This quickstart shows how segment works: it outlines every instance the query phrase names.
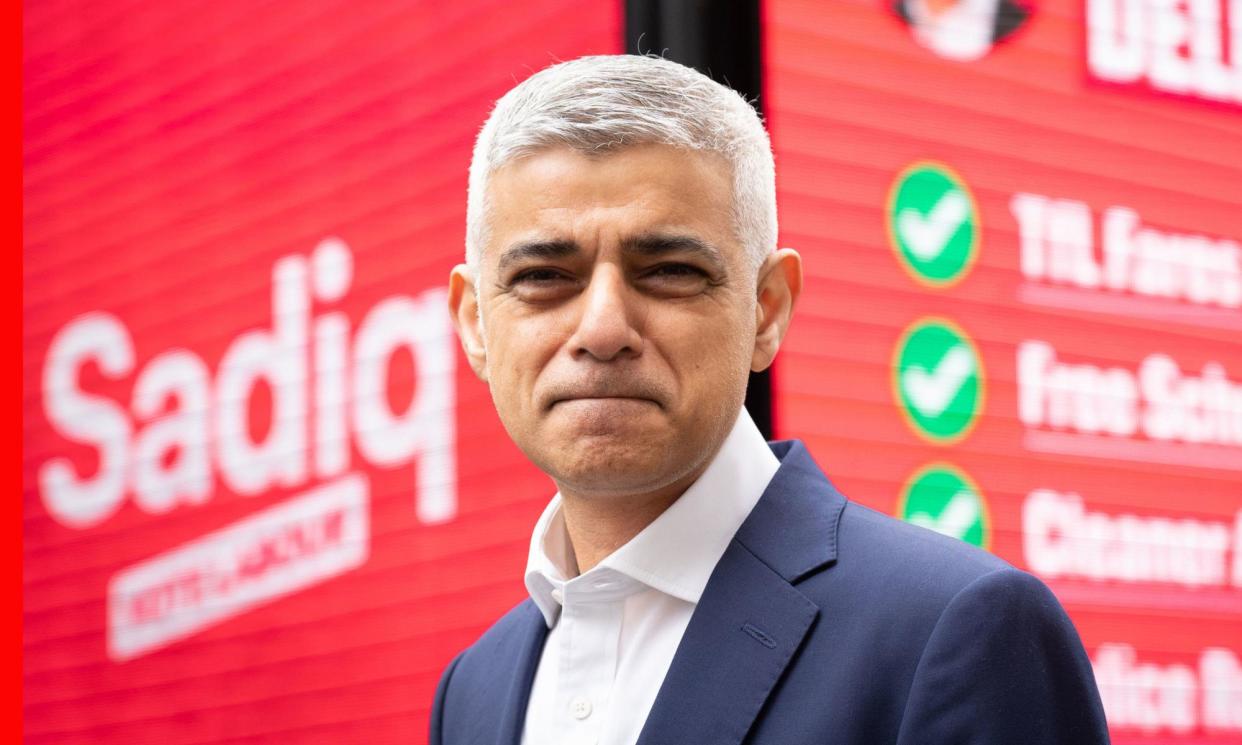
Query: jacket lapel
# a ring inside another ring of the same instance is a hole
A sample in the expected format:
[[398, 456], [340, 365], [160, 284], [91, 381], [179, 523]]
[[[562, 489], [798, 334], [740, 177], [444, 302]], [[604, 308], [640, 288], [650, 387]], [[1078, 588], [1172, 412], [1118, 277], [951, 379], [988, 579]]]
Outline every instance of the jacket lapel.
[[527, 706], [535, 674], [548, 633], [544, 617], [532, 601], [528, 599], [520, 606], [524, 615], [513, 631], [513, 637], [502, 644], [500, 648], [512, 650], [517, 657], [509, 664], [496, 664], [497, 676], [504, 670], [513, 670], [512, 674], [503, 684], [499, 723], [495, 730], [491, 730], [486, 721], [479, 720], [478, 725], [488, 730], [474, 742], [484, 742], [494, 735], [497, 745], [514, 745], [521, 742]]
[[795, 582], [835, 561], [837, 524], [845, 502], [824, 477], [800, 442], [784, 442], [771, 445], [783, 464], [718, 563], [694, 613], [639, 738], [638, 745], [736, 745], [743, 741], [771, 692], [819, 615], [819, 608], [794, 588]]

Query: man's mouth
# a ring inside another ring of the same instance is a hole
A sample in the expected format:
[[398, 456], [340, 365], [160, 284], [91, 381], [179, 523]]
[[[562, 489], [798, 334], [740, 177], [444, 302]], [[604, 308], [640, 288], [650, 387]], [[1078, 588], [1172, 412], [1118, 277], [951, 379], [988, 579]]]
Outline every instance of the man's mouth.
[[581, 402], [630, 401], [644, 403], [648, 403], [659, 406], [657, 401], [648, 397], [633, 395], [593, 395], [587, 394], [559, 398], [552, 401], [549, 408], [554, 407], [559, 404], [566, 403]]
[[650, 404], [663, 408], [663, 402], [667, 399], [661, 387], [636, 376], [588, 376], [588, 380], [578, 379], [559, 384], [549, 385], [543, 392], [544, 410], [550, 410], [560, 404], [575, 402], [594, 402], [603, 405], [611, 401], [617, 405], [622, 405], [627, 401]]

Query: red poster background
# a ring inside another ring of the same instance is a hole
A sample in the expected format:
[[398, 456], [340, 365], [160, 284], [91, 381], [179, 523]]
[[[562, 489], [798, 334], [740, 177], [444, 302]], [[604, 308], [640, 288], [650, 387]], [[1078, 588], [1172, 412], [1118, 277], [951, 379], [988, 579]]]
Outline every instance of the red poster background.
[[[361, 564], [123, 661], [108, 656], [107, 586], [123, 569], [290, 501], [318, 485], [314, 474], [243, 497], [223, 483], [213, 454], [211, 491], [199, 504], [182, 501], [162, 513], [139, 508], [128, 485], [118, 511], [82, 528], [50, 516], [39, 486], [41, 468], [66, 457], [81, 478], [92, 478], [101, 466], [98, 448], [68, 438], [49, 423], [44, 382], [52, 338], [85, 313], [105, 312], [120, 320], [132, 339], [133, 361], [123, 374], [109, 374], [90, 360], [76, 371], [81, 390], [113, 401], [142, 432], [129, 407], [136, 379], [161, 352], [189, 349], [217, 381], [221, 358], [242, 333], [273, 328], [273, 266], [284, 257], [308, 258], [325, 237], [345, 241], [353, 260], [352, 283], [339, 301], [311, 303], [311, 318], [344, 312], [352, 345], [369, 314], [385, 299], [418, 299], [439, 286], [462, 255], [467, 168], [473, 138], [494, 100], [517, 81], [557, 59], [621, 51], [621, 5], [610, 1], [360, 3], [325, 0], [290, 3], [214, 2], [138, 3], [120, 1], [27, 3], [24, 24], [24, 157], [23, 396], [24, 728], [29, 743], [418, 742], [424, 738], [433, 688], [446, 662], [522, 596], [520, 578], [530, 528], [552, 487], [515, 451], [496, 418], [486, 389], [459, 359], [445, 401], [455, 432], [456, 513], [446, 522], [428, 524], [416, 515], [420, 455], [394, 465], [376, 465], [362, 453], [351, 425], [347, 468], [369, 483], [369, 547]], [[398, 415], [418, 397], [419, 355], [401, 346], [386, 359], [388, 407]], [[258, 441], [271, 430], [272, 387], [259, 384], [250, 399], [250, 436]]]
[[[779, 435], [802, 437], [836, 483], [852, 498], [893, 515], [905, 480], [925, 464], [945, 461], [967, 472], [980, 487], [992, 522], [991, 550], [1019, 566], [1030, 567], [1023, 545], [1023, 504], [1037, 488], [1077, 493], [1090, 511], [1232, 523], [1242, 504], [1242, 447], [1155, 444], [1155, 449], [1106, 451], [1119, 437], [1062, 440], [1070, 452], [1036, 452], [1018, 415], [1017, 348], [1027, 339], [1047, 342], [1065, 362], [1136, 370], [1147, 355], [1163, 352], [1192, 374], [1215, 360], [1236, 385], [1242, 380], [1242, 310], [1033, 282], [1020, 272], [1019, 227], [1009, 203], [1016, 193], [1029, 193], [1086, 203], [1094, 216], [1098, 257], [1100, 213], [1112, 206], [1128, 206], [1160, 230], [1242, 242], [1242, 121], [1236, 109], [1092, 83], [1086, 70], [1084, 4], [1070, 0], [1039, 3], [1026, 23], [979, 60], [945, 60], [923, 47], [889, 4], [864, 0], [830, 3], [773, 0], [765, 5], [766, 101], [776, 154], [782, 244], [799, 248], [806, 262], [804, 298], [774, 375]], [[1177, 584], [1044, 576], [1068, 607], [1093, 658], [1104, 643], [1131, 645], [1140, 664], [1198, 666], [1202, 651], [1213, 646], [1242, 657], [1242, 576], [1223, 586], [1188, 589]], [[938, 445], [917, 436], [901, 415], [893, 390], [893, 354], [904, 328], [929, 315], [950, 319], [975, 341], [985, 370], [986, 401], [975, 428], [957, 444]], [[977, 203], [981, 229], [978, 260], [961, 281], [943, 289], [920, 284], [901, 267], [886, 230], [886, 203], [895, 178], [909, 165], [926, 159], [947, 164], [967, 183]], [[1192, 727], [1139, 726], [1114, 706], [1109, 712], [1116, 742], [1242, 742], [1242, 729], [1210, 728], [1200, 715]], [[1242, 707], [1234, 678], [1232, 707]]]
[[[54, 339], [89, 313], [109, 313], [132, 340], [133, 358], [120, 374], [90, 360], [75, 370], [72, 385], [114, 403], [131, 424], [129, 447], [185, 402], [163, 399], [157, 414], [134, 414], [135, 383], [157, 362], [185, 349], [203, 364], [214, 393], [227, 355], [248, 332], [274, 332], [274, 267], [291, 259], [313, 272], [317, 245], [339, 238], [352, 258], [352, 280], [339, 298], [309, 300], [308, 323], [343, 314], [351, 354], [381, 308], [431, 297], [462, 252], [466, 166], [474, 134], [495, 97], [551, 60], [621, 50], [621, 6], [616, 2], [444, 3], [132, 3], [44, 3], [25, 8], [23, 56], [23, 716], [27, 742], [421, 742], [434, 685], [446, 661], [523, 595], [519, 581], [529, 530], [551, 487], [507, 440], [487, 395], [455, 351], [449, 393], [431, 413], [451, 421], [455, 508], [443, 522], [420, 518], [417, 507], [426, 452], [380, 464], [351, 419], [345, 471], [320, 479], [318, 454], [303, 477], [246, 495], [227, 486], [212, 441], [209, 493], [158, 510], [138, 505], [129, 458], [123, 500], [103, 517], [77, 527], [52, 514], [39, 482], [49, 463], [63, 459], [86, 481], [105, 468], [97, 448], [70, 437], [49, 419], [49, 359]], [[764, 5], [765, 105], [777, 154], [782, 243], [799, 248], [807, 263], [807, 288], [774, 377], [777, 437], [801, 437], [850, 498], [892, 514], [910, 474], [930, 463], [948, 462], [969, 474], [986, 499], [993, 552], [1025, 568], [1023, 507], [1036, 489], [1078, 494], [1090, 512], [1232, 524], [1242, 504], [1242, 448], [1171, 445], [1100, 453], [1113, 443], [1090, 438], [1059, 440], [1063, 452], [1037, 452], [1018, 414], [1017, 351], [1022, 342], [1045, 341], [1068, 363], [1132, 369], [1157, 352], [1195, 374], [1211, 361], [1242, 382], [1242, 317], [1237, 310], [1076, 289], [1022, 278], [1013, 196], [1023, 192], [1084, 203], [1097, 221], [1112, 206], [1129, 207], [1157, 229], [1242, 242], [1242, 120], [1236, 109], [1094, 82], [1085, 62], [1084, 8], [1072, 0], [1040, 3], [1013, 36], [975, 62], [944, 61], [919, 45], [886, 2], [771, 0]], [[109, 587], [133, 567], [299, 500], [345, 473], [366, 478], [366, 554], [336, 573], [127, 656], [109, 653]], [[1069, 609], [1091, 654], [1123, 647], [1134, 651], [1139, 706], [1164, 705], [1137, 682], [1152, 670], [1196, 669], [1209, 648], [1242, 656], [1242, 593], [1235, 584], [1191, 589], [1174, 584], [1044, 576]], [[946, 163], [970, 186], [982, 225], [979, 259], [960, 283], [938, 290], [918, 283], [898, 264], [886, 230], [885, 204], [897, 173], [921, 159]], [[977, 427], [951, 447], [929, 443], [910, 430], [893, 399], [892, 354], [904, 328], [929, 315], [950, 319], [973, 338], [986, 372], [986, 400]], [[383, 360], [385, 404], [395, 417], [415, 406], [429, 361], [415, 348], [399, 347]], [[1114, 723], [1115, 743], [1242, 742], [1242, 728], [1139, 726], [1122, 713]], [[248, 437], [258, 442], [275, 429], [272, 387], [260, 384], [249, 397]], [[349, 412], [360, 407], [354, 366], [344, 377]], [[310, 439], [321, 414], [313, 405], [299, 425]], [[312, 361], [323, 345], [308, 341], [295, 352]], [[1227, 692], [1241, 712], [1242, 672]], [[311, 400], [319, 366], [299, 389]], [[430, 343], [452, 342], [441, 322]], [[221, 401], [211, 400], [208, 419], [219, 420]], [[186, 454], [164, 452], [166, 468]]]

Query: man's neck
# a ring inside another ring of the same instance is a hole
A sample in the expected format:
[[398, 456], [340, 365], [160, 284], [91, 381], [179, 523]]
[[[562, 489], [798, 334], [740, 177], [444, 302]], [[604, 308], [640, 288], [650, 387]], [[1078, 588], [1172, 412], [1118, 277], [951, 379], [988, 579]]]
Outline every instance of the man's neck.
[[656, 491], [639, 495], [617, 496], [578, 495], [571, 491], [561, 490], [562, 507], [566, 528], [576, 559], [578, 574], [584, 574], [637, 535], [672, 505], [701, 474], [703, 467], [676, 482]]

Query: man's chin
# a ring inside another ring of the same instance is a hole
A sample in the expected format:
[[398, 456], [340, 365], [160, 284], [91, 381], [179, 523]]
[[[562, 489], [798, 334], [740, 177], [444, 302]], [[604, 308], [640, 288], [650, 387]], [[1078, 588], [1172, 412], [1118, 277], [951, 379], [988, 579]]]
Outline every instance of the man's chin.
[[660, 487], [677, 478], [678, 462], [669, 443], [661, 438], [650, 438], [639, 440], [601, 435], [584, 435], [555, 448], [545, 446], [542, 453], [532, 459], [561, 486], [562, 490], [568, 489], [578, 494], [634, 494]]

